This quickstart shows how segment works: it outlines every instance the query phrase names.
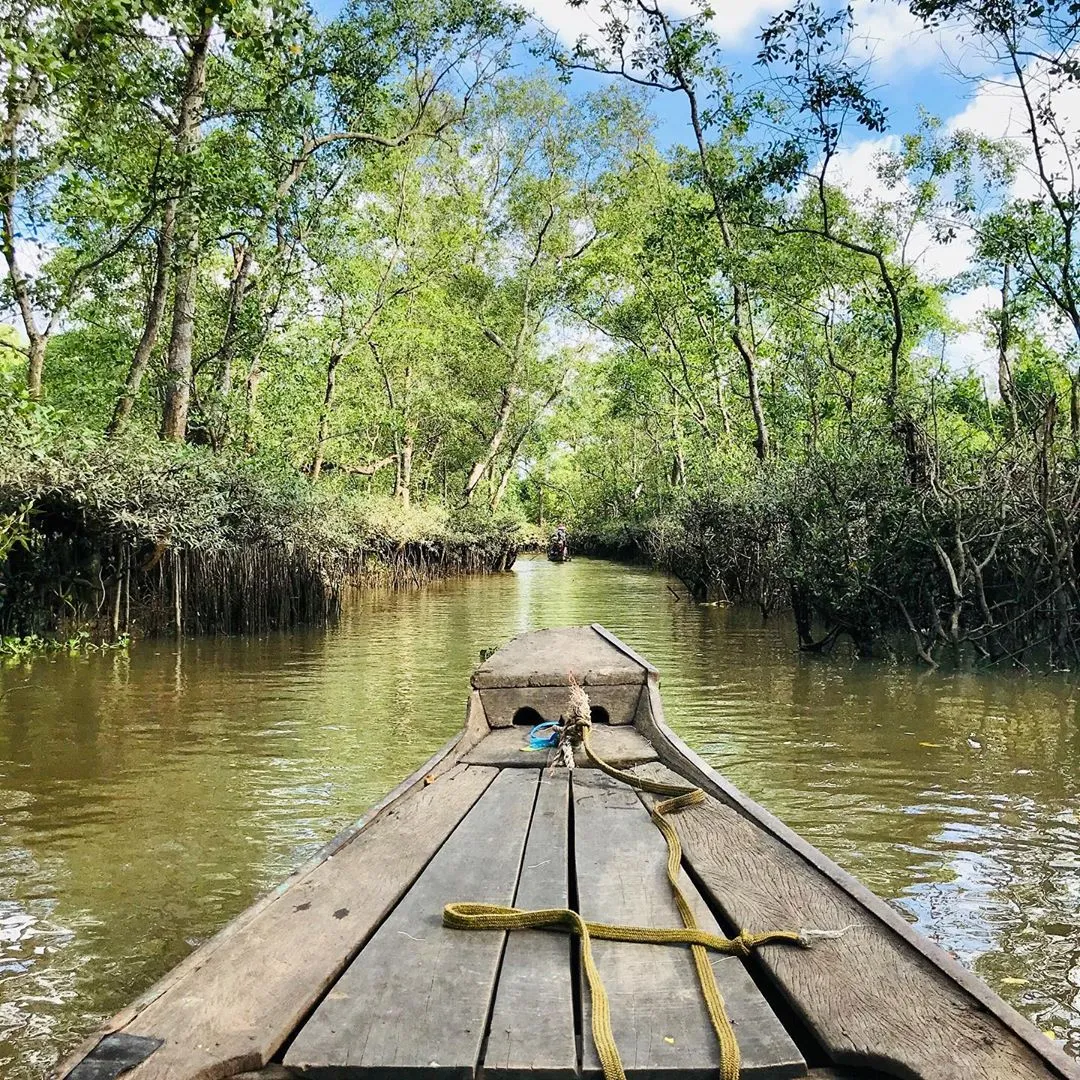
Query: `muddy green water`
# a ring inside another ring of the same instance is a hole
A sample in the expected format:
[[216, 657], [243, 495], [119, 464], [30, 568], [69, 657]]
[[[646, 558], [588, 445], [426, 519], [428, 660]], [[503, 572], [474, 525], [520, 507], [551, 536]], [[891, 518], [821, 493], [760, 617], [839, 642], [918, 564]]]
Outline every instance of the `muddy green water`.
[[0, 939], [0, 1077], [34, 1080], [103, 1018], [130, 1000], [425, 759], [462, 721], [468, 676], [480, 651], [527, 629], [600, 620], [659, 666], [668, 719], [685, 740], [750, 794], [885, 897], [1037, 1023], [1080, 1056], [1080, 692], [1063, 678], [947, 673], [796, 654], [792, 629], [783, 620], [763, 625], [757, 613], [676, 603], [660, 574], [583, 559], [564, 566], [527, 558], [511, 574], [439, 585], [416, 592], [359, 596], [336, 631], [267, 638], [138, 644], [126, 655], [51, 658], [0, 670]]

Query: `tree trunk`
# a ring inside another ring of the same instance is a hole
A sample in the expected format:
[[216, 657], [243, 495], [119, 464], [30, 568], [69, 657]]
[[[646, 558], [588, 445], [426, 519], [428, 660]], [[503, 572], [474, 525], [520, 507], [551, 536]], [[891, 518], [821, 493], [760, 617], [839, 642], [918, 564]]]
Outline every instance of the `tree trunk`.
[[521, 428], [510, 449], [507, 465], [501, 476], [499, 483], [491, 501], [491, 509], [496, 510], [504, 497], [517, 462], [521, 447], [542, 414], [555, 402], [562, 392], [565, 376], [556, 385], [551, 392], [542, 407], [538, 409], [530, 421]]
[[769, 435], [761, 400], [756, 367], [756, 358], [754, 352], [745, 342], [742, 336], [740, 327], [741, 311], [741, 290], [735, 285], [735, 326], [732, 332], [732, 338], [744, 361], [747, 379], [749, 401], [756, 428], [755, 449], [758, 460], [763, 461], [769, 456], [770, 448]]
[[521, 432], [511, 448], [506, 466], [501, 475], [499, 483], [491, 499], [491, 509], [496, 510], [505, 496], [510, 481], [514, 472], [521, 446], [532, 427], [530, 423]]
[[398, 494], [402, 505], [406, 509], [410, 506], [414, 447], [414, 438], [408, 433], [403, 436], [400, 458], [400, 471], [399, 490]]
[[5, 94], [7, 113], [3, 129], [3, 138], [7, 159], [0, 181], [0, 190], [3, 194], [2, 207], [2, 243], [12, 293], [21, 316], [28, 343], [27, 389], [31, 398], [37, 401], [41, 396], [43, 371], [49, 331], [40, 332], [35, 319], [34, 306], [27, 280], [18, 264], [16, 248], [16, 204], [19, 187], [19, 129], [42, 85], [37, 72], [31, 75], [21, 98], [16, 91], [16, 82], [9, 74], [6, 81]]
[[[743, 317], [748, 300], [743, 289], [737, 282], [732, 282], [734, 316], [731, 337], [746, 366], [749, 398], [756, 429], [755, 451], [759, 460], [764, 461], [770, 453], [769, 436], [758, 386], [755, 348], [743, 335]], [[703, 179], [710, 194], [714, 213], [725, 250], [734, 251], [734, 239], [724, 212], [723, 200], [709, 163], [708, 151], [698, 107], [696, 92], [679, 65], [676, 65], [675, 75], [688, 102]]]
[[165, 311], [170, 273], [170, 263], [176, 216], [176, 199], [170, 199], [166, 204], [156, 250], [155, 271], [154, 281], [149, 300], [145, 325], [131, 364], [124, 388], [118, 397], [112, 418], [107, 429], [107, 435], [111, 438], [119, 434], [127, 423], [158, 338]]
[[672, 432], [674, 447], [674, 453], [670, 481], [672, 487], [686, 487], [686, 472], [684, 451], [677, 417], [672, 415]]
[[223, 398], [228, 396], [232, 389], [232, 364], [236, 347], [236, 338], [241, 311], [253, 260], [253, 250], [251, 244], [245, 241], [241, 252], [236, 261], [234, 274], [230, 284], [226, 325], [223, 333], [220, 351], [221, 369], [219, 380], [219, 392]]
[[258, 390], [265, 374], [262, 364], [261, 353], [257, 353], [250, 366], [245, 382], [245, 409], [246, 419], [245, 442], [250, 450], [252, 444]]
[[27, 386], [31, 399], [36, 400], [41, 399], [44, 366], [47, 343], [46, 337], [40, 333], [36, 333], [30, 338], [28, 355]]
[[[187, 192], [184, 200], [178, 207], [175, 253], [176, 271], [171, 332], [167, 355], [167, 376], [166, 399], [161, 429], [161, 438], [181, 443], [186, 438], [190, 400], [199, 249], [198, 213]], [[191, 156], [198, 142], [206, 80], [207, 57], [213, 20], [208, 18], [191, 44], [191, 53], [178, 121], [177, 154], [181, 160]]]
[[490, 467], [504, 440], [512, 408], [512, 387], [508, 384], [503, 393], [494, 431], [490, 439], [486, 450], [473, 465], [464, 489], [464, 500], [469, 502], [481, 480]]
[[316, 480], [320, 477], [324, 460], [324, 446], [329, 437], [330, 417], [336, 383], [336, 372], [342, 359], [342, 353], [333, 353], [328, 360], [323, 406], [320, 414], [315, 451], [312, 463], [311, 473], [312, 479]]
[[1008, 355], [1011, 334], [1010, 317], [1010, 265], [1006, 262], [1003, 268], [1001, 295], [1001, 311], [998, 332], [998, 382], [999, 394], [1008, 411], [1010, 423], [1010, 433], [1015, 433], [1018, 428], [1018, 415]]

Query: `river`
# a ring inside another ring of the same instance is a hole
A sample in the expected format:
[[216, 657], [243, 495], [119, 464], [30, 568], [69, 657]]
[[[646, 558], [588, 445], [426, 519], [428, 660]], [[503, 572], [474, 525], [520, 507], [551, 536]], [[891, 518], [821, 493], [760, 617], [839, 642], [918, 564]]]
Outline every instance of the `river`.
[[140, 642], [127, 652], [50, 657], [0, 669], [0, 1073], [7, 1080], [39, 1080], [56, 1058], [147, 986], [417, 766], [461, 725], [469, 674], [481, 651], [537, 627], [601, 621], [660, 667], [667, 718], [686, 741], [746, 791], [881, 895], [1080, 1057], [1080, 693], [1064, 676], [931, 672], [909, 666], [797, 654], [792, 626], [745, 609], [693, 607], [675, 598], [662, 574], [583, 558], [562, 566], [528, 557], [509, 574], [440, 583], [415, 592], [359, 594], [335, 630], [259, 638]]

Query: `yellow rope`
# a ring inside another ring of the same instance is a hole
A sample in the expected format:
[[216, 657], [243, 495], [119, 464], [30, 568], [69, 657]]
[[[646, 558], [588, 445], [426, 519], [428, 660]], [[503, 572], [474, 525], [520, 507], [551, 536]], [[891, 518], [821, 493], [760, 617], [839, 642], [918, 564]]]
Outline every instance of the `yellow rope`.
[[669, 797], [652, 808], [651, 817], [667, 843], [667, 874], [684, 928], [680, 929], [622, 926], [586, 921], [574, 910], [554, 908], [530, 911], [484, 903], [454, 903], [444, 907], [443, 924], [456, 929], [508, 930], [564, 926], [581, 939], [581, 954], [592, 1003], [592, 1035], [606, 1080], [625, 1080], [625, 1075], [612, 1030], [608, 998], [592, 955], [591, 938], [639, 943], [689, 945], [707, 1009], [720, 1046], [720, 1080], [739, 1080], [741, 1062], [737, 1040], [709, 961], [708, 950], [746, 957], [758, 945], [771, 943], [806, 944], [800, 934], [786, 930], [752, 934], [743, 931], [734, 938], [726, 938], [700, 929], [680, 885], [682, 849], [677, 833], [665, 815], [702, 802], [707, 798], [700, 788], [663, 783], [618, 770], [595, 755], [589, 744], [590, 723], [583, 721], [573, 733], [591, 763], [602, 772], [638, 790]]

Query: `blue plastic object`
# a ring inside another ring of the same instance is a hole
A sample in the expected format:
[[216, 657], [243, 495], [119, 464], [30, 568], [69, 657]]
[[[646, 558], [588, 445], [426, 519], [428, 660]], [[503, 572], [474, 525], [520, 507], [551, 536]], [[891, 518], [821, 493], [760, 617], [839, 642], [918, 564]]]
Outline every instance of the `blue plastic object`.
[[529, 733], [529, 740], [530, 748], [536, 750], [554, 747], [558, 743], [559, 734], [557, 722], [543, 722], [533, 727]]

